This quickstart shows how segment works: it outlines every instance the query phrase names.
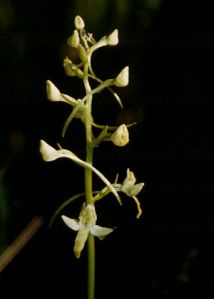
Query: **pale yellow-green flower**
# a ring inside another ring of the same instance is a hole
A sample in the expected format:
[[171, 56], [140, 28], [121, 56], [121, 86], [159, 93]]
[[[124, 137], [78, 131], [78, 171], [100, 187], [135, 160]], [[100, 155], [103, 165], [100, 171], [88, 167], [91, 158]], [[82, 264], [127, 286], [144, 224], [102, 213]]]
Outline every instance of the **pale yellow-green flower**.
[[133, 172], [128, 169], [127, 170], [127, 175], [125, 179], [120, 187], [120, 191], [125, 193], [127, 196], [132, 197], [135, 202], [136, 203], [138, 212], [136, 217], [137, 219], [141, 216], [142, 212], [141, 205], [137, 197], [136, 197], [144, 187], [144, 183], [143, 182], [136, 184], [135, 185], [136, 179], [136, 178]]
[[111, 228], [103, 227], [96, 225], [97, 218], [96, 211], [94, 205], [84, 203], [79, 216], [79, 219], [72, 219], [66, 216], [62, 215], [62, 219], [67, 226], [71, 229], [78, 232], [75, 240], [74, 251], [76, 258], [80, 258], [81, 254], [82, 251], [88, 238], [89, 234], [91, 234], [96, 237], [97, 237], [101, 240], [103, 239], [113, 231], [113, 229]]
[[141, 191], [144, 186], [144, 184], [143, 182], [136, 184], [135, 185], [136, 179], [136, 178], [133, 172], [128, 169], [127, 170], [127, 175], [125, 179], [122, 184], [121, 189], [122, 193], [123, 192], [129, 196], [135, 196]]

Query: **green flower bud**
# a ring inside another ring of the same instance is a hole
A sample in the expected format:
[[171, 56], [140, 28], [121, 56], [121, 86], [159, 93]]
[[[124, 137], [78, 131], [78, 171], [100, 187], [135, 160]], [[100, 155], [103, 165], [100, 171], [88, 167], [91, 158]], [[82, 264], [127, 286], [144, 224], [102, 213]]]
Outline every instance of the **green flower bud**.
[[61, 101], [61, 94], [58, 88], [49, 80], [47, 80], [46, 83], [46, 88], [48, 100], [53, 101]]
[[126, 145], [129, 141], [129, 133], [126, 125], [124, 124], [120, 125], [116, 130], [111, 136], [111, 139], [113, 143], [117, 146], [120, 146], [121, 147]]
[[116, 29], [109, 35], [108, 35], [106, 39], [107, 39], [107, 43], [109, 46], [113, 46], [117, 45], [119, 41], [118, 38], [118, 29]]
[[74, 24], [77, 30], [81, 30], [84, 29], [85, 25], [84, 20], [78, 15], [75, 17]]
[[118, 75], [115, 79], [114, 81], [114, 85], [118, 87], [123, 87], [128, 85], [129, 81], [129, 68], [127, 65]]
[[73, 34], [67, 39], [67, 44], [72, 47], [77, 48], [80, 42], [79, 34], [77, 30], [74, 30]]

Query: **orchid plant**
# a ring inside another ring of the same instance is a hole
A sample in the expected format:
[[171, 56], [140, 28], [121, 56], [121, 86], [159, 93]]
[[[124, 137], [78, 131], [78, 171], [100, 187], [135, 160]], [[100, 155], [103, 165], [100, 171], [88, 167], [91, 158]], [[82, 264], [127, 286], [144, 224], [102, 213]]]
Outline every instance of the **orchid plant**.
[[[64, 125], [62, 132], [64, 138], [68, 127], [75, 117], [84, 125], [85, 129], [86, 156], [84, 160], [70, 150], [62, 148], [58, 143], [58, 149], [53, 147], [43, 140], [40, 141], [40, 151], [44, 161], [53, 161], [59, 158], [66, 158], [81, 166], [84, 170], [85, 191], [73, 196], [63, 203], [54, 213], [51, 220], [51, 224], [67, 205], [78, 199], [84, 198], [78, 219], [73, 218], [63, 215], [61, 217], [64, 223], [71, 229], [77, 232], [76, 238], [74, 244], [74, 256], [79, 259], [86, 243], [88, 244], [88, 298], [94, 298], [95, 284], [95, 249], [94, 236], [102, 240], [114, 230], [107, 227], [102, 227], [96, 224], [97, 216], [95, 207], [97, 201], [105, 198], [109, 193], [113, 193], [120, 206], [122, 203], [119, 193], [124, 193], [133, 199], [137, 207], [137, 218], [141, 217], [142, 211], [141, 206], [137, 196], [143, 188], [144, 182], [136, 183], [136, 179], [134, 173], [128, 169], [125, 179], [119, 184], [117, 174], [115, 182], [110, 182], [93, 164], [93, 156], [95, 147], [97, 148], [101, 142], [108, 141], [119, 147], [127, 146], [129, 139], [129, 133], [128, 128], [135, 124], [121, 124], [120, 126], [102, 125], [95, 123], [92, 113], [92, 103], [94, 95], [108, 89], [121, 107], [123, 108], [122, 102], [119, 96], [114, 90], [114, 86], [119, 87], [126, 87], [129, 82], [129, 66], [124, 67], [115, 78], [104, 80], [100, 79], [95, 73], [92, 66], [92, 56], [95, 51], [104, 46], [114, 46], [118, 44], [118, 30], [116, 29], [110, 34], [96, 41], [91, 33], [86, 32], [84, 20], [80, 16], [76, 16], [74, 21], [75, 29], [67, 41], [68, 45], [77, 50], [79, 57], [79, 63], [74, 63], [70, 58], [66, 57], [63, 64], [66, 75], [72, 77], [76, 76], [82, 80], [85, 90], [85, 96], [80, 99], [76, 99], [68, 95], [61, 92], [52, 81], [47, 80], [46, 84], [47, 96], [48, 100], [55, 102], [58, 101], [64, 102], [71, 106], [71, 112]], [[103, 182], [104, 186], [100, 191], [94, 190], [92, 176], [94, 172]], [[95, 88], [91, 88], [91, 80], [97, 83]], [[93, 129], [100, 130], [99, 134], [96, 137]]]

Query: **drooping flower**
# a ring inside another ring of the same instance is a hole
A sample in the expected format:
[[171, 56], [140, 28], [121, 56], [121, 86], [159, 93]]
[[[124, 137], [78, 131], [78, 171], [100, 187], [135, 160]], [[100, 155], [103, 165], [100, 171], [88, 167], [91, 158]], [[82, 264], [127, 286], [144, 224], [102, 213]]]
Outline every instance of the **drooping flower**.
[[88, 238], [89, 234], [91, 234], [96, 237], [97, 237], [101, 240], [103, 239], [113, 231], [113, 229], [111, 228], [103, 227], [96, 225], [97, 217], [95, 208], [93, 204], [88, 204], [84, 203], [82, 208], [80, 212], [79, 219], [72, 219], [64, 215], [62, 215], [62, 219], [65, 224], [71, 229], [78, 232], [75, 240], [74, 249], [74, 253], [76, 257], [76, 258], [80, 258], [81, 254], [82, 251]]
[[136, 196], [138, 195], [143, 188], [144, 187], [144, 183], [143, 182], [136, 184], [135, 185], [136, 179], [136, 178], [133, 172], [128, 169], [127, 170], [127, 175], [125, 179], [120, 187], [120, 191], [125, 193], [127, 196], [132, 197], [136, 204], [138, 212], [136, 217], [137, 219], [141, 217], [142, 211], [140, 202]]
[[125, 193], [126, 195], [131, 196], [129, 197], [135, 196], [141, 191], [144, 186], [144, 184], [143, 182], [136, 184], [135, 185], [136, 179], [134, 173], [128, 169], [127, 170], [127, 175], [124, 181], [123, 182], [121, 187], [121, 191]]

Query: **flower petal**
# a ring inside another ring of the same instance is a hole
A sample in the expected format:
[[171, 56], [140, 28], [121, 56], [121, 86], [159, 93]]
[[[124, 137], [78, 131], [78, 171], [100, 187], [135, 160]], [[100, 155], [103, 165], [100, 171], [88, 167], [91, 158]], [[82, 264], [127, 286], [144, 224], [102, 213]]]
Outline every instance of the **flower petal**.
[[79, 220], [75, 219], [72, 219], [64, 215], [61, 216], [64, 223], [71, 229], [75, 231], [78, 231], [80, 229]]
[[126, 180], [124, 180], [122, 185], [124, 186], [131, 185], [131, 186], [135, 184], [136, 180], [135, 176], [133, 172], [129, 170], [129, 167], [127, 170], [127, 175], [125, 179]]
[[98, 225], [94, 225], [90, 230], [90, 232], [93, 236], [97, 237], [101, 240], [103, 239], [113, 231], [113, 229], [112, 228], [102, 227]]
[[144, 183], [142, 182], [143, 183], [139, 183], [135, 185], [131, 188], [130, 188], [129, 192], [130, 196], [134, 196], [138, 195], [143, 188], [144, 187]]

